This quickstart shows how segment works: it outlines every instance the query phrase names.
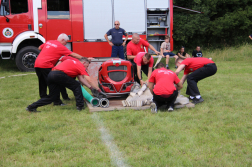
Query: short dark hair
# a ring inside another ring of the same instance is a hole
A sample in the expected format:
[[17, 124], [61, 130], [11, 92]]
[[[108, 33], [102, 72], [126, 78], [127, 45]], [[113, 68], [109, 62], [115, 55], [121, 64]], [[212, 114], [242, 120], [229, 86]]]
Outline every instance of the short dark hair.
[[166, 34], [165, 39], [170, 39], [169, 35], [167, 35]]
[[165, 67], [164, 63], [160, 62], [159, 62], [156, 67], [157, 69]]
[[150, 53], [146, 53], [144, 56], [148, 59], [146, 60], [150, 60], [151, 56], [151, 54]]
[[87, 58], [85, 57], [83, 57], [79, 59], [79, 61], [84, 62], [84, 61], [88, 63], [90, 63], [90, 60]]

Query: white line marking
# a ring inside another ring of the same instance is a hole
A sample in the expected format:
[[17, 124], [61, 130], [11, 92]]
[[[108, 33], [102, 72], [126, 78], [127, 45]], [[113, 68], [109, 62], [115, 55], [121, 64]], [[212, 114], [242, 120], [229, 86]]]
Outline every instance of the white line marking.
[[[11, 77], [22, 76], [33, 74], [37, 74], [35, 73], [30, 73], [28, 74], [21, 74], [8, 76], [7, 77]], [[2, 79], [7, 78], [5, 77], [0, 77], [0, 79]]]
[[93, 120], [94, 119], [101, 134], [101, 138], [103, 142], [104, 142], [108, 149], [110, 154], [111, 162], [113, 166], [124, 167], [129, 167], [129, 165], [125, 163], [125, 161], [123, 157], [123, 153], [119, 151], [118, 147], [113, 142], [113, 137], [112, 137], [104, 126], [103, 121], [102, 121], [97, 113], [93, 113], [92, 116]]

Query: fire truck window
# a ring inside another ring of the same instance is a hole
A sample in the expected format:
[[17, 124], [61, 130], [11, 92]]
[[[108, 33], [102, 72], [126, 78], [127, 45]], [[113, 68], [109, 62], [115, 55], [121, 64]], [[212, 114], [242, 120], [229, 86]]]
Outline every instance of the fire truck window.
[[68, 19], [70, 18], [69, 5], [69, 0], [48, 0], [47, 3], [47, 11], [48, 19]]
[[9, 0], [2, 0], [1, 3], [0, 10], [0, 14], [1, 16], [5, 15], [9, 15], [10, 14], [9, 9]]
[[26, 13], [28, 12], [28, 4], [27, 0], [10, 0], [11, 10], [11, 14], [15, 14]]

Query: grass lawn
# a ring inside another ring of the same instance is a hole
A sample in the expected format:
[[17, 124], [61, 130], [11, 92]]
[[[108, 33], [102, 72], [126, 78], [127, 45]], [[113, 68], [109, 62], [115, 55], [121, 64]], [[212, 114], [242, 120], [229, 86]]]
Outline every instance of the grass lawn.
[[[252, 145], [251, 98], [252, 90], [251, 86], [252, 80], [251, 76], [252, 70], [252, 45], [246, 45], [236, 48], [227, 48], [223, 50], [203, 51], [205, 57], [212, 57], [219, 69], [215, 75], [199, 82], [198, 86], [205, 101], [191, 109], [177, 109], [173, 112], [160, 112], [153, 114], [148, 110], [137, 111], [127, 110], [95, 113], [113, 138], [113, 142], [123, 154], [124, 161], [131, 166], [202, 166], [252, 166]], [[50, 105], [38, 108], [41, 113], [29, 113], [25, 109], [29, 104], [39, 99], [37, 75], [31, 75], [12, 77], [7, 76], [22, 74], [15, 66], [14, 61], [0, 60], [0, 77], [7, 77], [0, 80], [0, 151], [0, 166], [94, 166], [113, 166], [110, 151], [103, 142], [99, 128], [93, 114], [86, 109], [80, 113], [76, 111], [74, 95], [68, 90], [71, 100], [66, 102], [69, 105], [61, 107]], [[170, 60], [170, 67], [174, 72], [174, 59]], [[186, 82], [181, 92], [185, 97]], [[182, 73], [178, 76], [181, 78]]]

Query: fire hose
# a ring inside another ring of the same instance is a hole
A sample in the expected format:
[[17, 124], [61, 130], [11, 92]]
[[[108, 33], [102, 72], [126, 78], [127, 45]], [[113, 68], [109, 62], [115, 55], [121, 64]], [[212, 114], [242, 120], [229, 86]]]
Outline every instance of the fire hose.
[[105, 108], [109, 107], [109, 100], [107, 98], [103, 98], [99, 99], [95, 97], [95, 98], [88, 93], [83, 87], [81, 84], [82, 93], [85, 99], [94, 107], [100, 107], [98, 106]]
[[81, 84], [81, 87], [82, 93], [85, 99], [94, 107], [98, 107], [100, 104], [100, 100], [97, 98], [95, 98], [88, 93], [83, 87]]

